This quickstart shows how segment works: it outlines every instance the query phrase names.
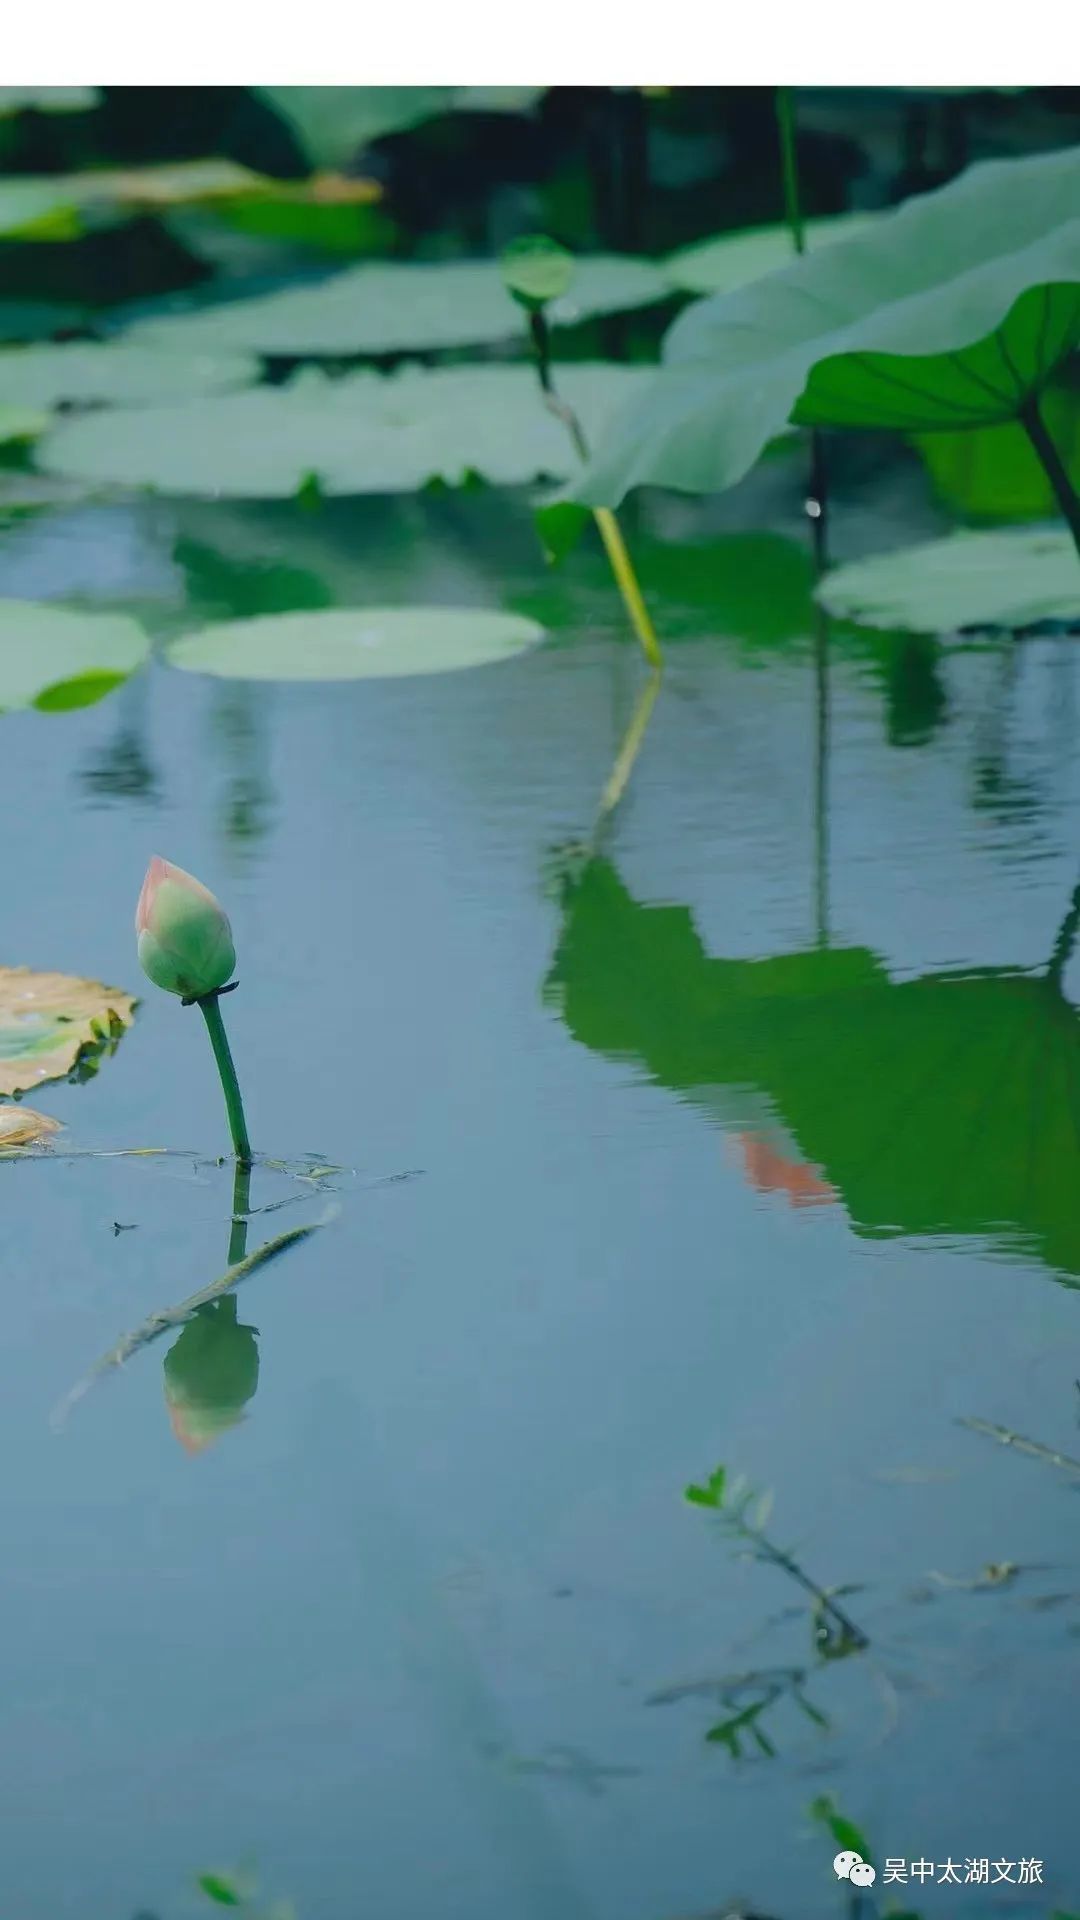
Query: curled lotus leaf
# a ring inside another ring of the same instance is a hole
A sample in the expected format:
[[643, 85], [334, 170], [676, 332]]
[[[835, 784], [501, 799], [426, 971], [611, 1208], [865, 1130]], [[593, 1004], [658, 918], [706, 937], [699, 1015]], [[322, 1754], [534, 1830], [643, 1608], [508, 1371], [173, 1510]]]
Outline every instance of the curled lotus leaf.
[[21, 1105], [0, 1106], [0, 1155], [23, 1149], [41, 1142], [61, 1129], [61, 1123], [51, 1116]]
[[26, 967], [0, 967], [0, 1096], [14, 1097], [47, 1081], [63, 1078], [79, 1066], [83, 1055], [98, 1056], [113, 1045], [132, 1022], [136, 1001], [131, 995], [95, 981], [53, 972], [36, 972]]

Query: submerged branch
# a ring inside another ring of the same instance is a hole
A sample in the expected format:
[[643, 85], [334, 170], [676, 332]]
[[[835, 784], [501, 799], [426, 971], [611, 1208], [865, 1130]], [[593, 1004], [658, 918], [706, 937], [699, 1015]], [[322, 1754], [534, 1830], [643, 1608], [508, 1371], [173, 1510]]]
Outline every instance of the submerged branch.
[[136, 1327], [123, 1335], [99, 1360], [54, 1409], [50, 1423], [55, 1431], [62, 1427], [72, 1407], [101, 1379], [120, 1368], [131, 1358], [165, 1333], [183, 1326], [203, 1307], [219, 1299], [292, 1246], [309, 1237], [335, 1217], [338, 1208], [332, 1204], [319, 1219], [290, 1229], [230, 1265], [222, 1275], [175, 1306], [163, 1308], [151, 1313]]
[[976, 1417], [965, 1417], [958, 1418], [957, 1424], [975, 1432], [985, 1435], [1018, 1452], [1052, 1465], [1073, 1475], [1080, 1476], [1080, 1461], [1072, 1458], [996, 1423], [988, 1422]]

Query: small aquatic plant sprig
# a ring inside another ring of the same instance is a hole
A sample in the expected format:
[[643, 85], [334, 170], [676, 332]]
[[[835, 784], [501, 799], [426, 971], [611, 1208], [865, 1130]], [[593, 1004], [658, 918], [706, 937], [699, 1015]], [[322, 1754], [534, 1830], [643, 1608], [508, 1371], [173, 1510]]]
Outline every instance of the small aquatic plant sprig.
[[[547, 407], [562, 421], [584, 466], [590, 458], [589, 445], [577, 414], [558, 394], [552, 374], [549, 329], [546, 311], [549, 302], [565, 293], [573, 278], [574, 256], [544, 235], [522, 237], [502, 251], [501, 264], [505, 286], [528, 316], [529, 335], [540, 387]], [[591, 509], [616, 583], [637, 638], [650, 665], [657, 670], [663, 665], [662, 651], [614, 510], [601, 507]]]
[[219, 1005], [222, 994], [234, 990], [235, 952], [229, 920], [217, 899], [202, 883], [182, 869], [154, 855], [149, 864], [137, 905], [136, 922], [139, 961], [151, 982], [181, 998], [183, 1006], [198, 1005], [205, 1019], [224, 1094], [228, 1120], [238, 1165], [249, 1168], [252, 1156], [240, 1089]]

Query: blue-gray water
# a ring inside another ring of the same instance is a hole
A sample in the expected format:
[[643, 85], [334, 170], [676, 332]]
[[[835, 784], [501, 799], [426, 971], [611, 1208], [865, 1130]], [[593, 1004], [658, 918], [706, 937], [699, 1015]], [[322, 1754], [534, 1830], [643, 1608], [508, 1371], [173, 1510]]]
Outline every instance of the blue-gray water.
[[[5, 715], [4, 959], [139, 987], [131, 919], [146, 860], [157, 851], [213, 885], [233, 915], [241, 989], [225, 1005], [258, 1148], [355, 1167], [332, 1224], [244, 1286], [239, 1317], [258, 1328], [261, 1379], [246, 1420], [191, 1457], [169, 1427], [159, 1343], [87, 1394], [56, 1433], [49, 1412], [123, 1330], [214, 1278], [226, 1264], [229, 1171], [181, 1160], [74, 1158], [0, 1165], [5, 1213], [0, 1418], [6, 1633], [0, 1642], [0, 1848], [5, 1912], [24, 1920], [193, 1914], [197, 1870], [248, 1866], [306, 1920], [673, 1920], [745, 1901], [756, 1913], [824, 1920], [845, 1910], [811, 1800], [828, 1791], [884, 1857], [1041, 1859], [1045, 1888], [900, 1888], [920, 1912], [1040, 1914], [1078, 1902], [1072, 1785], [1079, 1594], [1077, 1477], [957, 1423], [972, 1416], [1080, 1457], [1080, 1309], [1061, 1200], [1078, 1182], [1071, 1011], [1028, 1060], [985, 1069], [994, 1023], [927, 1049], [916, 1098], [889, 1099], [910, 1065], [887, 1025], [847, 1095], [829, 1085], [843, 999], [803, 1031], [825, 1119], [838, 1103], [866, 1120], [873, 1194], [894, 1218], [872, 1218], [785, 1104], [783, 1046], [754, 1082], [724, 1083], [723, 993], [698, 1005], [679, 973], [648, 967], [655, 906], [685, 908], [700, 962], [856, 950], [877, 962], [881, 991], [938, 972], [1047, 967], [1080, 869], [1076, 639], [956, 644], [902, 654], [835, 636], [824, 663], [809, 630], [737, 634], [672, 572], [656, 618], [680, 637], [601, 871], [643, 939], [617, 993], [627, 1018], [608, 1043], [602, 1020], [628, 945], [592, 945], [567, 880], [642, 683], [639, 664], [588, 554], [545, 587], [522, 511], [470, 500], [297, 511], [111, 503], [15, 523], [0, 558], [0, 594], [136, 605], [155, 629], [279, 605], [409, 598], [513, 605], [559, 621], [551, 642], [509, 665], [424, 680], [303, 686], [219, 684], [158, 666], [84, 713]], [[225, 1149], [220, 1097], [196, 1013], [147, 988], [134, 1028], [89, 1086], [45, 1089], [34, 1102], [66, 1122], [63, 1146]], [[722, 1462], [776, 1496], [767, 1533], [844, 1601], [870, 1648], [822, 1663], [807, 1596], [776, 1567], [747, 1558], [682, 1492]], [[704, 1737], [727, 1710], [696, 1683], [796, 1668], [823, 1727], [781, 1689], [742, 1761]], [[1030, 1198], [987, 1223], [970, 1195], [990, 1152], [1031, 1166]], [[720, 604], [746, 556], [721, 546], [715, 585]], [[910, 1170], [889, 1187], [891, 1155], [925, 1169], [925, 1220]], [[265, 1216], [266, 1234], [318, 1211], [318, 1202]], [[280, 1197], [277, 1176], [256, 1174], [255, 1200]]]

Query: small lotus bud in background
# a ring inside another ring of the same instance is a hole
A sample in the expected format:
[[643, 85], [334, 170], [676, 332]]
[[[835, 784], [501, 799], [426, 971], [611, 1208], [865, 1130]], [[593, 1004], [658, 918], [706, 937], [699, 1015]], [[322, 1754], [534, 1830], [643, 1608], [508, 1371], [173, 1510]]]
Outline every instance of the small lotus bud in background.
[[155, 855], [147, 869], [136, 913], [139, 962], [154, 985], [188, 999], [196, 999], [223, 987], [235, 968], [235, 954], [229, 920], [214, 895], [193, 876]]
[[575, 260], [567, 250], [545, 235], [533, 234], [518, 239], [504, 248], [500, 256], [500, 265], [504, 283], [514, 299], [528, 311], [536, 311], [565, 294], [574, 278]]
[[239, 1086], [218, 1000], [235, 968], [235, 953], [229, 919], [213, 894], [190, 874], [156, 856], [150, 861], [139, 898], [135, 920], [139, 961], [150, 980], [159, 987], [199, 1006], [206, 1024], [223, 1089], [231, 1135], [239, 1165], [251, 1166], [251, 1150]]

